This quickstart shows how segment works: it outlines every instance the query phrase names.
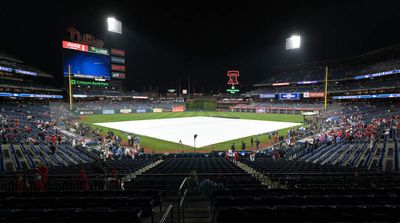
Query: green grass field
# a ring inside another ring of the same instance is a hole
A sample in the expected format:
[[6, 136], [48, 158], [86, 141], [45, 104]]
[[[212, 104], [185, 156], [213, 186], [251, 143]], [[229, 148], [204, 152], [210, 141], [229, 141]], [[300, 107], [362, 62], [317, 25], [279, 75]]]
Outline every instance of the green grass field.
[[[125, 114], [103, 115], [95, 115], [85, 116], [82, 121], [93, 126], [93, 128], [97, 128], [101, 130], [104, 135], [109, 129], [105, 127], [95, 125], [94, 123], [127, 121], [138, 120], [174, 118], [184, 117], [207, 116], [211, 117], [215, 116], [222, 117], [227, 117], [245, 119], [288, 122], [295, 122], [299, 123], [303, 122], [303, 115], [297, 115], [267, 114], [246, 113], [226, 112], [182, 112], [180, 113], [167, 112], [163, 113], [139, 113]], [[145, 136], [141, 136], [141, 143], [145, 148], [147, 152], [179, 152], [184, 151], [189, 152], [193, 152], [193, 147], [187, 146], [180, 146], [179, 144]], [[237, 148], [240, 148], [242, 139], [246, 143], [246, 147], [250, 147], [250, 137], [240, 138], [241, 139], [232, 140], [200, 148], [196, 148], [197, 153], [198, 152], [221, 151], [229, 149], [233, 142], [235, 142]], [[271, 141], [267, 135], [261, 135], [253, 136], [254, 140], [258, 136], [262, 146], [268, 145]], [[112, 129], [115, 134], [120, 136], [126, 144], [127, 134], [115, 129]], [[280, 135], [286, 135], [288, 129], [282, 129], [278, 131]]]

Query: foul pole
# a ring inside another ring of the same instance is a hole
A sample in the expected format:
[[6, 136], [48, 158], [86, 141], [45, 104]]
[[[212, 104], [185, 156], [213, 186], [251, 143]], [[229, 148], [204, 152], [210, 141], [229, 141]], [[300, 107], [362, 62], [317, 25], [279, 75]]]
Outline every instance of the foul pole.
[[68, 74], [69, 90], [69, 110], [72, 111], [72, 97], [73, 99], [72, 95], [72, 91], [71, 76], [71, 68], [70, 70], [71, 66], [69, 64], [68, 66]]
[[328, 86], [328, 66], [324, 67], [326, 68], [325, 71], [325, 85], [324, 100], [324, 109], [326, 112], [327, 108], [327, 102]]

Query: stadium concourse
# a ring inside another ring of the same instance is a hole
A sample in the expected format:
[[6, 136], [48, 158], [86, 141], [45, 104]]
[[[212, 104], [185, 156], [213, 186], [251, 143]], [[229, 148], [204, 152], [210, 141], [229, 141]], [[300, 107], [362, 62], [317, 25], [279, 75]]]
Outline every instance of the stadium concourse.
[[[324, 112], [321, 94], [324, 84], [319, 67], [327, 61], [279, 68], [275, 76], [264, 82], [255, 84], [253, 90], [242, 95], [241, 103], [229, 107], [229, 111], [284, 115], [311, 112], [315, 115], [304, 121], [304, 130], [294, 129], [283, 135], [274, 135], [275, 144], [255, 151], [228, 148], [224, 150], [207, 153], [144, 153], [141, 139], [132, 135], [128, 144], [121, 144], [122, 138], [112, 130], [102, 134], [83, 122], [82, 115], [100, 114], [133, 113], [183, 112], [185, 103], [162, 99], [151, 99], [142, 93], [102, 89], [84, 89], [86, 97], [78, 98], [72, 113], [63, 99], [66, 94], [62, 90], [40, 84], [53, 77], [16, 59], [2, 54], [3, 61], [13, 61], [12, 66], [0, 80], [1, 95], [0, 152], [0, 221], [41, 222], [50, 219], [59, 222], [84, 221], [108, 221], [159, 222], [167, 217], [173, 222], [264, 222], [268, 220], [287, 221], [294, 218], [300, 222], [395, 222], [400, 220], [400, 177], [399, 140], [400, 116], [398, 54], [400, 46], [396, 45], [347, 60], [330, 61], [332, 71], [328, 89], [328, 109]], [[21, 67], [37, 74], [37, 79], [13, 71]], [[292, 79], [291, 74], [300, 70], [304, 75], [299, 79]], [[282, 94], [292, 94], [296, 101], [283, 100]], [[225, 94], [213, 99], [222, 100]]]

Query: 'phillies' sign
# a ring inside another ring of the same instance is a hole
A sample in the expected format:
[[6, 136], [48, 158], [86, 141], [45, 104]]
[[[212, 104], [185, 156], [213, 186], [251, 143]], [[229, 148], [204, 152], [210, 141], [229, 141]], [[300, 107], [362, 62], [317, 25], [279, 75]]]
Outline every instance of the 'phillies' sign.
[[96, 39], [90, 34], [81, 34], [77, 29], [73, 27], [70, 27], [66, 29], [69, 34], [70, 40], [86, 44], [100, 47], [102, 48], [104, 44], [104, 43], [102, 40]]

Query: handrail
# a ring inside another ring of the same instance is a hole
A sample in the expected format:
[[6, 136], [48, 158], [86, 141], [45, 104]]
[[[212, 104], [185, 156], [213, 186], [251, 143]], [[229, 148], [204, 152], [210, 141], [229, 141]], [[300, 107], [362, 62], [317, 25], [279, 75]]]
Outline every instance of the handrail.
[[[182, 214], [182, 219], [184, 223], [185, 214], [184, 211], [185, 211], [183, 207], [186, 195], [188, 190], [185, 187], [186, 183], [188, 179], [186, 176], [180, 185], [180, 187], [178, 189], [178, 203], [179, 201], [177, 213], [178, 215], [178, 223], [182, 222], [181, 221], [181, 212]], [[184, 190], [183, 195], [182, 192], [183, 188]]]
[[169, 215], [171, 214], [171, 223], [173, 223], [173, 206], [174, 205], [170, 204], [162, 217], [159, 222], [160, 223], [164, 223]]
[[182, 189], [184, 186], [187, 180], [187, 177], [185, 177], [180, 186], [178, 190], [178, 196], [182, 190]]
[[186, 188], [181, 199], [180, 200], [179, 206], [181, 209], [184, 203], [184, 201], [186, 197], [186, 195], [188, 191]]

